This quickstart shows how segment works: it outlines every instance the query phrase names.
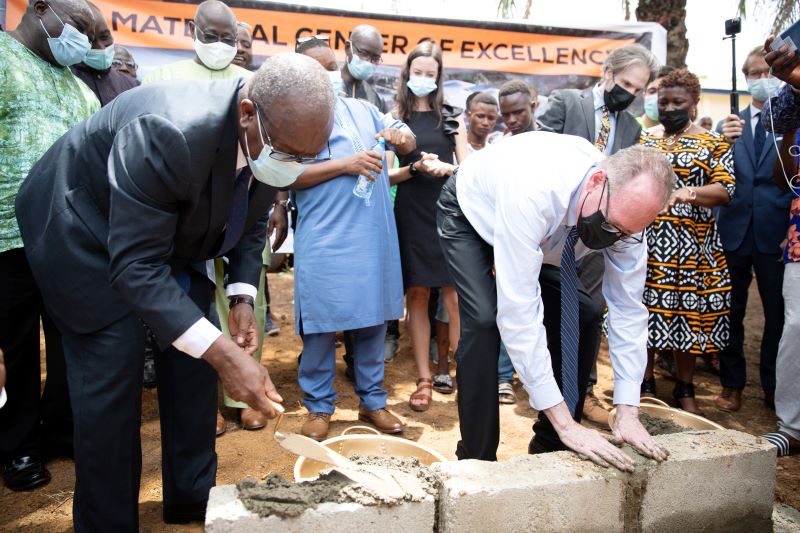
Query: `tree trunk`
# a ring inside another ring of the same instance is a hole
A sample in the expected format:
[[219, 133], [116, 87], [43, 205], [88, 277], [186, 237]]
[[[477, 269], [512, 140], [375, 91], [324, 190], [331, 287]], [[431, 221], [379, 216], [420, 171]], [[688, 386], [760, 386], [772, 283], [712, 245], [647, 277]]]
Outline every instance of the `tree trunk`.
[[676, 68], [686, 67], [686, 57], [688, 52], [689, 44], [686, 34], [686, 0], [639, 0], [636, 12], [637, 21], [658, 22], [667, 30], [667, 65]]

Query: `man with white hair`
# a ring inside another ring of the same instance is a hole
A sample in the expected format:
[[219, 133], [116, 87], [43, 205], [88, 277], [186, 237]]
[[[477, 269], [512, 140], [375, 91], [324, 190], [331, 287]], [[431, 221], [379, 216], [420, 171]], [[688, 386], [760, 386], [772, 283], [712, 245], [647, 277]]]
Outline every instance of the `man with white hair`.
[[[191, 81], [145, 86], [128, 91], [62, 137], [32, 169], [18, 195], [16, 207], [28, 261], [62, 335], [75, 418], [76, 483], [73, 512], [76, 531], [137, 531], [141, 453], [139, 432], [144, 338], [139, 318], [151, 327], [162, 350], [170, 345], [178, 349], [161, 354], [158, 391], [162, 438], [164, 520], [170, 524], [202, 519], [216, 472], [214, 419], [217, 399], [216, 380], [220, 377], [228, 394], [270, 417], [276, 415], [269, 401], [282, 401], [264, 368], [250, 357], [258, 341], [252, 299], [259, 280], [266, 232], [266, 212], [278, 188], [290, 185], [327, 145], [333, 114], [333, 94], [327, 74], [317, 62], [300, 55], [288, 54], [271, 57], [250, 80]], [[231, 341], [202, 316], [212, 297], [207, 279], [188, 265], [225, 254], [230, 260], [230, 328]]]
[[[639, 388], [645, 367], [648, 313], [642, 302], [648, 250], [641, 234], [664, 206], [674, 187], [673, 172], [667, 160], [655, 150], [632, 146], [606, 159], [585, 139], [533, 131], [514, 136], [471, 155], [445, 185], [438, 204], [438, 228], [443, 251], [458, 294], [463, 333], [459, 345], [458, 398], [461, 438], [456, 453], [459, 459], [495, 460], [499, 436], [499, 408], [495, 391], [500, 336], [539, 416], [528, 453], [571, 449], [604, 466], [612, 465], [630, 471], [635, 463], [596, 431], [580, 426], [581, 410], [593, 357], [593, 338], [602, 313], [578, 280], [575, 262], [593, 250], [600, 250], [605, 263], [604, 292], [608, 303], [610, 351], [615, 372], [615, 399], [619, 411], [613, 427], [614, 437], [656, 460], [666, 459], [666, 452], [649, 435], [638, 420]], [[535, 170], [517, 164], [518, 153], [537, 163]]]

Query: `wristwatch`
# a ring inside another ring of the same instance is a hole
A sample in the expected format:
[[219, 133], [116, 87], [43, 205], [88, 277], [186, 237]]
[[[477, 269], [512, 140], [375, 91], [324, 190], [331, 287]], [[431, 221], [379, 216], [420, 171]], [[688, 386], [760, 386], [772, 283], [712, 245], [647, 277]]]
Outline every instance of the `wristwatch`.
[[409, 173], [412, 177], [420, 174], [420, 171], [415, 167], [416, 162], [409, 164]]
[[235, 306], [239, 304], [247, 304], [254, 308], [254, 297], [247, 295], [236, 295], [229, 297], [229, 309], [231, 309]]

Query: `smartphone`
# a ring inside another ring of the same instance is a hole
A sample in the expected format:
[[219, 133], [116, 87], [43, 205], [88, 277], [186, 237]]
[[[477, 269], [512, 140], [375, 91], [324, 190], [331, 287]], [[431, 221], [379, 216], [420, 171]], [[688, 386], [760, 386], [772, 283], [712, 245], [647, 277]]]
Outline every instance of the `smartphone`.
[[[800, 48], [800, 21], [799, 20], [773, 40], [770, 47], [774, 52], [780, 49], [783, 45], [787, 45], [788, 49], [786, 53], [790, 53], [796, 51]], [[796, 62], [798, 58], [796, 55], [792, 63], [792, 64]]]

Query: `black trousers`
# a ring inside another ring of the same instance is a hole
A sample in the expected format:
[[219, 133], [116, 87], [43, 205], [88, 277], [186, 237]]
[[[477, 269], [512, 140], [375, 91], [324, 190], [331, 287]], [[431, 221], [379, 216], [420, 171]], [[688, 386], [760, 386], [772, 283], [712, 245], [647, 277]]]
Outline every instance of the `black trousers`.
[[[0, 277], [4, 282], [4, 290], [0, 291], [0, 347], [4, 352], [7, 379], [6, 386], [9, 401], [0, 411], [0, 460], [5, 462], [21, 456], [42, 454], [72, 455], [72, 415], [67, 387], [66, 370], [59, 332], [43, 308], [41, 295], [32, 275], [23, 249], [15, 249], [0, 253]], [[41, 387], [40, 342], [40, 317], [45, 332], [47, 377], [43, 393]]]
[[[460, 210], [455, 193], [456, 176], [452, 176], [444, 186], [438, 204], [437, 223], [441, 246], [458, 294], [461, 325], [457, 372], [459, 417], [461, 436], [456, 452], [458, 459], [496, 460], [496, 452], [499, 440], [499, 409], [497, 388], [500, 335], [496, 324], [497, 306], [496, 283], [491, 271], [494, 261], [492, 247], [480, 237]], [[558, 267], [544, 265], [539, 278], [544, 310], [544, 320], [555, 378], [561, 388], [560, 323], [560, 276]], [[599, 326], [601, 313], [585, 289], [579, 286], [579, 315], [581, 331], [579, 349], [578, 385], [579, 399], [575, 420], [580, 420], [587, 382], [598, 337], [594, 333]], [[565, 449], [552, 425], [541, 412], [534, 428], [535, 434], [528, 451], [534, 453]]]
[[[138, 316], [130, 314], [91, 335], [63, 331], [63, 337], [70, 389], [75, 418], [75, 448], [76, 480], [73, 504], [73, 519], [76, 532], [113, 531], [134, 532], [138, 530], [138, 505], [142, 458], [140, 436], [142, 380], [145, 334]], [[210, 489], [215, 483], [217, 460], [214, 448], [217, 399], [217, 374], [209, 364], [170, 347], [156, 356], [159, 410], [161, 426], [162, 472], [164, 512], [176, 515], [205, 507]], [[201, 309], [209, 309], [211, 300], [210, 283], [202, 275], [192, 272], [189, 295]]]
[[754, 271], [764, 314], [764, 327], [760, 350], [760, 381], [765, 394], [774, 394], [776, 383], [776, 361], [779, 342], [782, 334], [784, 321], [784, 306], [782, 292], [784, 266], [780, 254], [764, 254], [754, 250], [748, 254], [726, 253], [732, 284], [730, 326], [730, 341], [728, 349], [720, 353], [720, 378], [722, 386], [735, 389], [743, 389], [746, 384], [746, 363], [743, 349], [744, 335], [744, 321], [748, 298], [748, 293]]

